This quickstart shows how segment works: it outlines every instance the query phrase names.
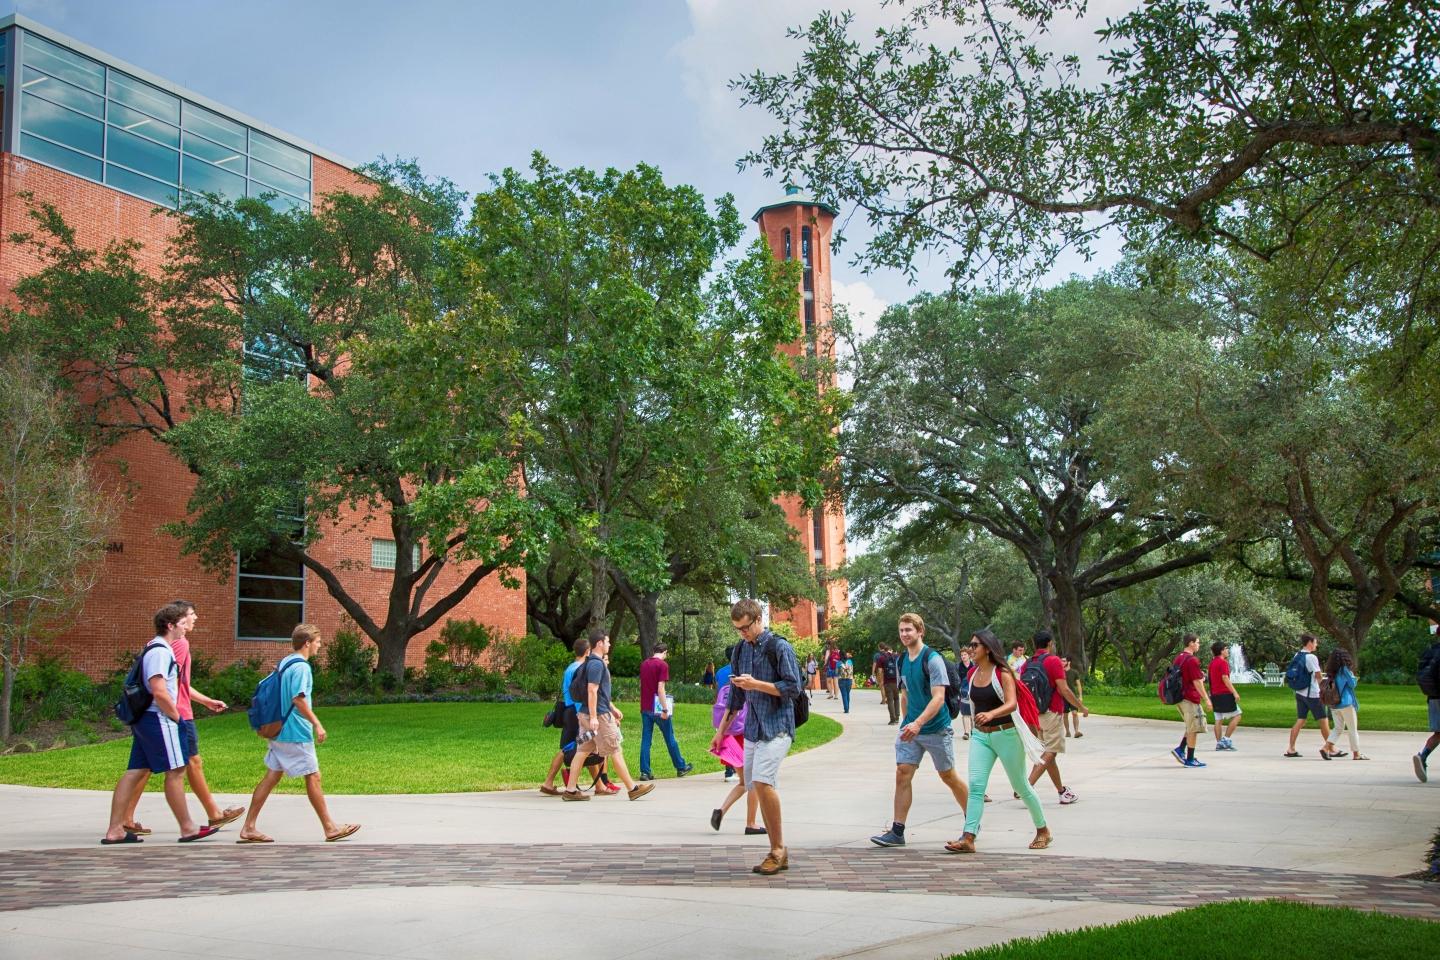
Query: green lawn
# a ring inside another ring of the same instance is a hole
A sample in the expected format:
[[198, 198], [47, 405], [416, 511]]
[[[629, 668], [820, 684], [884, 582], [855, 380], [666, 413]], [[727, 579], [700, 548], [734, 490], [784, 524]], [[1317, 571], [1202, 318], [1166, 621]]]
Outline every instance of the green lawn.
[[[1386, 960], [1440, 955], [1440, 923], [1345, 909], [1275, 901], [1238, 901], [1175, 912], [1165, 916], [1132, 920], [1115, 925], [1054, 934], [982, 948], [959, 955], [964, 960], [1208, 960], [1274, 960], [1278, 958], [1331, 955], [1349, 960]], [[1184, 875], [1177, 875], [1177, 884], [1184, 885]]]
[[[541, 781], [558, 746], [558, 731], [539, 726], [549, 703], [430, 703], [326, 708], [322, 702], [317, 710], [330, 738], [319, 749], [326, 792], [339, 794], [446, 793], [533, 787]], [[131, 740], [127, 738], [94, 745], [22, 755], [0, 756], [0, 783], [110, 790], [127, 763]], [[214, 791], [249, 794], [263, 771], [264, 742], [252, 732], [243, 713], [200, 719], [198, 733], [208, 782]], [[700, 773], [721, 769], [709, 752], [711, 707], [680, 703], [676, 708], [677, 735], [684, 756]], [[639, 773], [640, 711], [632, 705], [622, 704], [625, 758], [633, 776]], [[824, 744], [840, 733], [839, 723], [814, 714], [797, 736], [796, 751]], [[673, 778], [674, 772], [657, 729], [651, 751], [655, 776]], [[303, 793], [302, 781], [287, 778], [279, 788], [282, 792]], [[154, 777], [149, 789], [159, 789], [161, 779]]]
[[[1420, 732], [1428, 729], [1426, 701], [1416, 686], [1362, 686], [1357, 690], [1359, 726], [1361, 730], [1404, 731]], [[1243, 716], [1242, 726], [1269, 727], [1290, 727], [1295, 721], [1294, 691], [1287, 687], [1262, 687], [1258, 685], [1238, 685]], [[1156, 694], [1114, 695], [1087, 692], [1084, 698], [1087, 707], [1095, 714], [1179, 721], [1177, 708], [1160, 702]]]

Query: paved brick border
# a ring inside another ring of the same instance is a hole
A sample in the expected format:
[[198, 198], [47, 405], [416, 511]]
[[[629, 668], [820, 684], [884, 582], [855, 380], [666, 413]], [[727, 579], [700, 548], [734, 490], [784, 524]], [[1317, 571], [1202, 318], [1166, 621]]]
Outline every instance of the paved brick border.
[[[304, 871], [293, 870], [294, 846], [244, 847], [212, 840], [183, 850], [161, 842], [115, 849], [18, 851], [0, 855], [0, 912], [50, 906], [274, 891], [384, 886], [606, 883], [620, 885], [700, 886], [1004, 896], [1084, 902], [1123, 902], [1182, 907], [1234, 899], [1280, 898], [1440, 920], [1440, 884], [1378, 876], [1316, 873], [1278, 869], [1052, 856], [948, 855], [927, 849], [888, 850], [846, 847], [795, 850], [789, 871], [768, 879], [749, 872], [760, 854], [753, 847], [693, 845], [654, 846], [600, 845], [587, 848], [584, 862], [576, 862], [573, 847], [561, 845], [344, 845], [303, 847]], [[594, 861], [607, 865], [602, 874], [593, 872]]]

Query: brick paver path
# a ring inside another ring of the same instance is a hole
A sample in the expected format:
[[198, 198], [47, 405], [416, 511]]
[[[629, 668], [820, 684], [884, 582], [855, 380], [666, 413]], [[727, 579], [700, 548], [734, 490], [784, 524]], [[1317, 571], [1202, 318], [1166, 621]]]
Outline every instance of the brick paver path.
[[948, 855], [929, 849], [886, 850], [844, 847], [795, 850], [789, 871], [768, 879], [749, 872], [761, 853], [749, 847], [686, 845], [664, 846], [588, 845], [581, 860], [565, 845], [368, 845], [304, 846], [304, 870], [294, 869], [295, 846], [244, 847], [215, 841], [180, 850], [164, 841], [113, 849], [6, 852], [0, 859], [0, 911], [128, 900], [347, 887], [599, 883], [626, 885], [747, 887], [1005, 896], [1075, 901], [1122, 902], [1182, 907], [1240, 898], [1280, 898], [1440, 919], [1440, 884], [1380, 876], [1324, 874], [1276, 869], [1050, 856]]

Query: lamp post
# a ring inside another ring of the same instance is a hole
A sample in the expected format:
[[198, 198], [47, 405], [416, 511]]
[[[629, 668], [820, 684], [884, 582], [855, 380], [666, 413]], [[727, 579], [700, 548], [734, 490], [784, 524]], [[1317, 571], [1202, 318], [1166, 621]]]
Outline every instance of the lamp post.
[[681, 668], [680, 672], [682, 683], [687, 673], [686, 629], [687, 619], [690, 616], [698, 616], [701, 611], [697, 609], [682, 609], [681, 663]]

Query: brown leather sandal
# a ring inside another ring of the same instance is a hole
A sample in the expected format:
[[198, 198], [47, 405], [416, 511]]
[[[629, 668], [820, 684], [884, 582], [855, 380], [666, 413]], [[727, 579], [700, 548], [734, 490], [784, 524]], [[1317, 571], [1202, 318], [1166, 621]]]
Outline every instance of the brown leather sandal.
[[975, 835], [966, 833], [956, 840], [948, 842], [943, 846], [947, 852], [959, 854], [967, 854], [976, 852], [975, 843]]
[[1048, 827], [1043, 827], [1038, 830], [1036, 835], [1029, 845], [1029, 849], [1038, 850], [1048, 848], [1051, 844], [1053, 840], [1053, 836], [1048, 829]]

